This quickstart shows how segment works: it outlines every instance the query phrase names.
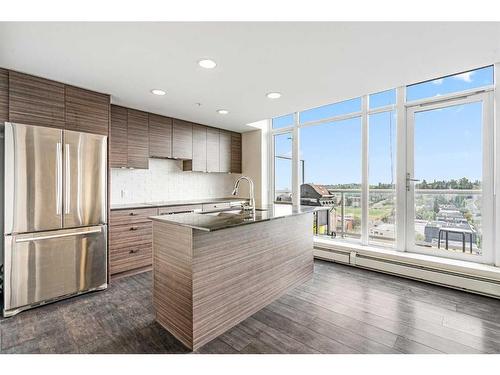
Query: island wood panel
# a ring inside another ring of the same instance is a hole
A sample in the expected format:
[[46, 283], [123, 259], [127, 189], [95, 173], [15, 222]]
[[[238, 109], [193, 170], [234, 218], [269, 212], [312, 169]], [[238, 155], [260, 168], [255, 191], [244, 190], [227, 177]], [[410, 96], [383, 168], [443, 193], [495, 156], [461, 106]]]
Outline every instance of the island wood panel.
[[8, 74], [9, 76], [8, 70], [0, 68], [0, 123], [9, 121], [9, 106], [8, 108], [9, 97], [8, 86], [9, 88], [8, 79]]
[[241, 142], [242, 137], [241, 133], [232, 132], [231, 135], [231, 173], [242, 173], [242, 140]]
[[219, 134], [219, 129], [213, 128], [207, 128], [207, 172], [219, 172], [220, 170], [219, 147], [220, 149]]
[[197, 349], [269, 304], [289, 289], [311, 278], [313, 270], [313, 239], [310, 233], [312, 214], [303, 214], [240, 227], [212, 232], [194, 231], [193, 284], [193, 347]]
[[109, 131], [110, 101], [110, 96], [108, 95], [72, 86], [65, 85], [65, 119], [66, 123], [65, 128], [71, 130], [99, 134], [107, 136]]
[[207, 172], [207, 127], [202, 125], [194, 124], [192, 126], [192, 143], [193, 147], [192, 156], [192, 160], [185, 160], [183, 163], [183, 170], [203, 172]]
[[109, 164], [111, 168], [126, 168], [128, 165], [128, 150], [127, 127], [127, 108], [111, 105], [111, 120], [110, 129], [109, 152]]
[[61, 83], [17, 72], [13, 71], [9, 71], [9, 121], [23, 124], [40, 126], [53, 127], [62, 129], [65, 128], [65, 85]]
[[161, 223], [154, 221], [153, 226], [153, 304], [155, 309], [156, 321], [170, 332], [188, 347], [192, 349], [193, 339], [193, 314], [192, 295], [193, 291], [192, 274], [192, 258], [193, 254], [192, 241], [192, 229], [166, 223]]
[[222, 172], [231, 172], [231, 133], [227, 131], [220, 130], [219, 135], [219, 164], [220, 162], [219, 171]]
[[128, 108], [127, 134], [128, 148], [127, 146], [128, 156], [128, 167], [140, 169], [148, 169], [149, 165], [149, 143], [148, 120], [148, 114], [145, 112], [129, 109]]
[[305, 214], [211, 232], [205, 232], [167, 223], [153, 222], [153, 255], [154, 285], [153, 291], [156, 303], [157, 321], [190, 348], [195, 350], [261, 309], [291, 288], [309, 279], [313, 271], [313, 241], [310, 229], [313, 214]]
[[172, 157], [178, 159], [192, 159], [193, 152], [192, 135], [192, 124], [188, 122], [176, 119], [173, 119], [172, 144]]
[[172, 119], [170, 118], [154, 114], [149, 114], [149, 156], [155, 158], [172, 158]]

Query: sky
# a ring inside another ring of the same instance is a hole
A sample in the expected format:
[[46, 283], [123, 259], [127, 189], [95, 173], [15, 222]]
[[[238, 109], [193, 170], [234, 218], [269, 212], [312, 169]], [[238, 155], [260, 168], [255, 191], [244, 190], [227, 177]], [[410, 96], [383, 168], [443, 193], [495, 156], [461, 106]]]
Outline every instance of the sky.
[[[481, 116], [482, 106], [479, 102], [437, 110], [418, 112], [415, 119], [415, 178], [424, 179], [428, 181], [456, 179], [466, 177], [472, 180], [481, 179], [482, 151], [482, 121]], [[356, 118], [347, 120], [300, 128], [301, 157], [305, 165], [305, 182], [321, 184], [344, 184], [361, 182], [361, 119]], [[396, 176], [390, 170], [396, 165], [396, 124], [394, 111], [369, 116], [369, 184], [390, 183]], [[480, 69], [409, 86], [406, 93], [408, 101], [423, 99], [493, 84], [493, 67], [487, 67]], [[360, 111], [361, 105], [360, 97], [342, 102], [304, 111], [299, 115], [301, 124], [333, 116]], [[276, 166], [276, 189], [291, 187], [291, 161], [278, 159]], [[390, 90], [370, 95], [370, 109], [395, 102], [395, 90]], [[292, 135], [286, 134], [276, 137], [275, 142], [276, 155], [291, 156]], [[293, 124], [293, 114], [273, 119], [273, 128], [285, 127]]]

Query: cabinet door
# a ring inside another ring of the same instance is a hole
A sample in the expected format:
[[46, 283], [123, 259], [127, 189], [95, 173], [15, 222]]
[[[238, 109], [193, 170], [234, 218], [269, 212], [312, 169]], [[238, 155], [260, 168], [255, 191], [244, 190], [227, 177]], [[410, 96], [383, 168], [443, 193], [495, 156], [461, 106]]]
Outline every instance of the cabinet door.
[[99, 93], [71, 86], [66, 85], [65, 90], [65, 109], [66, 129], [103, 135], [108, 135], [109, 123], [109, 119], [110, 99], [109, 95]]
[[193, 124], [193, 148], [192, 169], [193, 171], [206, 172], [207, 170], [207, 129], [205, 126]]
[[219, 172], [220, 168], [219, 155], [219, 129], [211, 128], [207, 128], [207, 172]]
[[174, 119], [173, 122], [173, 129], [172, 152], [172, 157], [178, 159], [192, 159], [192, 124], [188, 122], [180, 120]]
[[9, 71], [9, 121], [22, 124], [52, 127], [63, 129], [65, 126], [65, 110], [64, 93], [65, 89], [64, 84], [49, 80], [12, 71]]
[[149, 144], [148, 121], [148, 114], [140, 111], [128, 109], [127, 134], [128, 148], [128, 167], [140, 169], [148, 169], [149, 161]]
[[166, 158], [172, 158], [172, 119], [170, 118], [153, 114], [149, 114], [149, 157]]
[[126, 168], [128, 165], [128, 150], [127, 127], [127, 109], [122, 107], [111, 105], [111, 123], [110, 130], [109, 153], [109, 164], [111, 168]]
[[242, 145], [241, 141], [242, 137], [241, 133], [232, 132], [231, 135], [231, 173], [242, 173]]
[[9, 99], [8, 90], [8, 71], [4, 69], [0, 69], [0, 123], [9, 121], [8, 116], [8, 97]]
[[219, 150], [219, 155], [220, 165], [219, 172], [231, 172], [231, 133], [227, 131], [221, 130], [220, 129], [219, 138], [220, 145]]

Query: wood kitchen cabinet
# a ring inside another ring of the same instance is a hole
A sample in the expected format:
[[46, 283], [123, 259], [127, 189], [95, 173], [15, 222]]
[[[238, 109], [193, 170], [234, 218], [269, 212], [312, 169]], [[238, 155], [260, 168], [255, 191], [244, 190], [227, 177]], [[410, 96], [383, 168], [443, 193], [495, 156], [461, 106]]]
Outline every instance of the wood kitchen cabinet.
[[172, 157], [176, 159], [183, 159], [187, 160], [192, 159], [193, 152], [192, 135], [192, 124], [183, 120], [173, 119], [172, 144]]
[[104, 135], [108, 136], [109, 126], [110, 95], [108, 95], [66, 85], [65, 90], [65, 129]]
[[207, 128], [207, 172], [219, 172], [220, 168], [219, 153], [219, 129], [213, 128]]
[[172, 119], [170, 118], [154, 114], [149, 114], [149, 156], [153, 158], [172, 158]]
[[118, 106], [111, 105], [110, 145], [109, 156], [109, 163], [111, 168], [128, 168], [147, 169], [149, 164], [149, 146], [148, 117], [147, 113]]
[[229, 131], [221, 130], [219, 132], [219, 161], [220, 165], [219, 167], [219, 171], [228, 173], [231, 172], [231, 134]]
[[0, 69], [0, 123], [7, 122], [9, 118], [8, 109], [8, 102], [9, 98], [8, 87], [8, 71], [4, 69]]
[[65, 85], [61, 83], [13, 71], [9, 71], [9, 121], [25, 124], [50, 127], [65, 129]]
[[242, 173], [242, 137], [241, 133], [232, 132], [231, 135], [231, 173]]
[[137, 110], [127, 109], [127, 143], [128, 161], [127, 163], [129, 168], [148, 169], [149, 163], [149, 144], [148, 121], [148, 114]]
[[127, 108], [111, 105], [111, 112], [110, 136], [109, 141], [109, 164], [111, 168], [124, 168], [128, 167], [128, 150], [127, 127]]
[[207, 127], [202, 125], [192, 124], [192, 160], [185, 160], [183, 163], [183, 170], [203, 172], [207, 172]]
[[135, 209], [111, 211], [109, 227], [109, 264], [110, 274], [113, 276], [140, 272], [149, 269], [152, 263], [152, 223], [149, 217], [157, 215], [158, 211], [157, 208], [146, 208], [144, 209]]

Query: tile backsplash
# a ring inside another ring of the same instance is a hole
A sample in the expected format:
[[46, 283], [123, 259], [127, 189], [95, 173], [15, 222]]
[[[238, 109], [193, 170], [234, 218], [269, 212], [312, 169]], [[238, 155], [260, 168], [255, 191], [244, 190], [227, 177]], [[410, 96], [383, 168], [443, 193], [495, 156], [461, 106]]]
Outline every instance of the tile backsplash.
[[237, 174], [214, 173], [182, 172], [182, 161], [163, 159], [149, 159], [149, 169], [145, 170], [135, 169], [111, 169], [111, 204], [120, 204], [164, 201], [198, 199], [230, 196], [235, 181], [241, 175]]

